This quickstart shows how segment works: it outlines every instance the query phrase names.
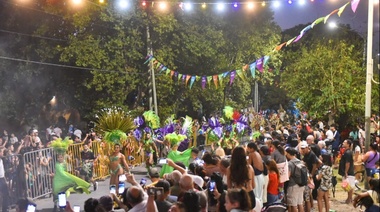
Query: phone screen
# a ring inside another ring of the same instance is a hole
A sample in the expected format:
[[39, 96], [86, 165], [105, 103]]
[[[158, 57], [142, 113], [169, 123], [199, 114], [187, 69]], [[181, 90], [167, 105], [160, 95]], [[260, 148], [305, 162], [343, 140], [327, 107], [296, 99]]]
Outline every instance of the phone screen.
[[167, 160], [165, 159], [160, 159], [159, 162], [159, 164], [167, 164]]
[[214, 191], [215, 187], [215, 181], [210, 181], [209, 189], [210, 191]]
[[60, 208], [65, 208], [66, 206], [66, 194], [63, 192], [62, 192], [58, 194], [58, 204]]
[[80, 206], [77, 206], [77, 205], [73, 207], [74, 212], [80, 212]]
[[120, 194], [124, 193], [125, 187], [125, 183], [121, 182], [119, 184], [118, 193]]
[[140, 185], [143, 186], [145, 186], [146, 182], [146, 179], [144, 178], [143, 177], [140, 181]]
[[36, 208], [36, 206], [32, 204], [28, 204], [27, 211], [28, 212], [35, 212]]
[[115, 185], [111, 185], [110, 188], [110, 193], [115, 194], [116, 194], [116, 186]]
[[122, 175], [119, 175], [119, 182], [122, 182], [126, 181], [126, 177], [123, 173]]

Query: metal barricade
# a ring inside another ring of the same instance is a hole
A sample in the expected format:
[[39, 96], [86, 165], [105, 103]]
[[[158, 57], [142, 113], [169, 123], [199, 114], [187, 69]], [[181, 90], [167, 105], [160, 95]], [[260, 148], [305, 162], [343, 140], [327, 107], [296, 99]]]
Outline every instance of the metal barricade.
[[43, 197], [50, 194], [52, 191], [52, 174], [55, 170], [55, 164], [57, 160], [55, 156], [54, 150], [51, 148], [45, 148], [47, 149], [42, 149], [25, 153], [23, 156], [25, 183], [26, 193], [27, 197], [34, 199]]
[[[55, 171], [55, 164], [57, 160], [56, 154], [53, 148], [47, 148], [25, 153], [23, 156], [19, 155], [15, 163], [19, 165], [17, 169], [17, 175], [19, 178], [17, 182], [23, 182], [21, 188], [17, 190], [17, 195], [22, 194], [27, 197], [34, 199], [44, 197], [52, 193], [52, 175]], [[109, 155], [112, 147], [108, 144], [96, 141], [91, 143], [91, 149], [94, 153], [95, 157], [93, 171], [93, 180], [103, 180], [110, 175], [108, 166], [109, 162]], [[70, 145], [64, 158], [67, 165], [67, 172], [68, 172], [79, 177], [81, 165], [82, 167], [81, 153], [83, 149], [83, 143], [75, 144]]]

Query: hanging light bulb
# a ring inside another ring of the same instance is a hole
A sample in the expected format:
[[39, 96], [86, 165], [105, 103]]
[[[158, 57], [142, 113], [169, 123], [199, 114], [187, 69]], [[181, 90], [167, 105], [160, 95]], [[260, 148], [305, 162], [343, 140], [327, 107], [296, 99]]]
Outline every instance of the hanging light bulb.
[[235, 2], [233, 6], [236, 8], [238, 7], [238, 4]]
[[265, 1], [263, 1], [261, 5], [264, 6], [266, 5]]
[[288, 0], [288, 3], [291, 4], [292, 4], [292, 0]]
[[202, 6], [203, 9], [207, 8], [206, 7], [206, 3], [203, 3]]
[[143, 1], [142, 4], [143, 7], [147, 6], [146, 5], [146, 1]]

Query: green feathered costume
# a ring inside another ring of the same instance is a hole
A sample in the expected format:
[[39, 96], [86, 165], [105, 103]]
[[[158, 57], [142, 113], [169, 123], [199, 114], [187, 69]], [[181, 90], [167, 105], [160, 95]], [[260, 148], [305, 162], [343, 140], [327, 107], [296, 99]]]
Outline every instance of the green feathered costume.
[[[180, 162], [184, 163], [187, 168], [189, 165], [189, 160], [191, 156], [191, 148], [188, 149], [182, 152], [175, 150], [171, 150], [167, 156], [167, 158], [171, 159], [174, 162]], [[179, 143], [185, 139], [186, 139], [186, 136], [184, 135], [174, 133], [170, 133], [165, 136], [165, 139], [169, 141], [172, 146], [178, 146]], [[170, 166], [166, 164], [164, 164], [161, 170], [160, 174], [161, 178], [164, 174], [173, 172], [173, 168]]]
[[[66, 165], [65, 163], [61, 163], [57, 161], [55, 167], [55, 171], [53, 181], [53, 199], [57, 199], [58, 194], [62, 192], [66, 192], [66, 196], [69, 196], [71, 192], [83, 193], [84, 192], [88, 194], [90, 193], [89, 189], [91, 184], [65, 171]], [[73, 141], [66, 138], [63, 140], [59, 138], [52, 142], [52, 146], [57, 153], [63, 156], [67, 150], [69, 146]]]

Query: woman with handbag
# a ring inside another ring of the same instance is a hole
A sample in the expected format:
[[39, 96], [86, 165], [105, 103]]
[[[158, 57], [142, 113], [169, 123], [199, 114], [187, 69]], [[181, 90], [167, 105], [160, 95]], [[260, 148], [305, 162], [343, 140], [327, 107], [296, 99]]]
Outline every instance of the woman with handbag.
[[362, 158], [362, 160], [365, 164], [366, 173], [367, 177], [367, 183], [371, 179], [376, 170], [376, 162], [378, 162], [379, 161], [380, 155], [377, 151], [377, 143], [372, 143], [368, 146], [370, 147], [368, 152], [366, 152]]

